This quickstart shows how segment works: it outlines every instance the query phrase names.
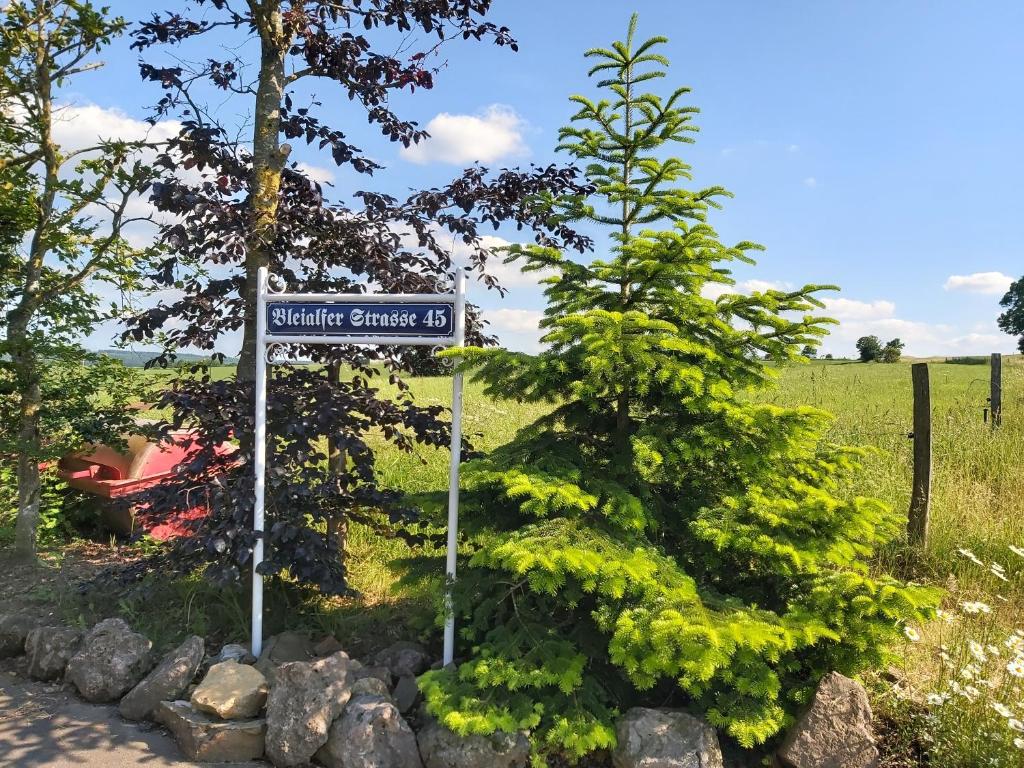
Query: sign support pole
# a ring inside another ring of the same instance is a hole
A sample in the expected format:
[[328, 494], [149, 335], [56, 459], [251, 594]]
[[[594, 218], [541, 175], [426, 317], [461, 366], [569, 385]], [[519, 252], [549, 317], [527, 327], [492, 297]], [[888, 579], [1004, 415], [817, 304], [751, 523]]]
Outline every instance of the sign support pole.
[[268, 269], [262, 266], [258, 272], [257, 304], [256, 321], [256, 355], [254, 454], [254, 513], [253, 528], [255, 539], [253, 554], [251, 646], [252, 655], [258, 657], [262, 651], [263, 629], [263, 577], [257, 570], [264, 557], [264, 539], [266, 447], [266, 404], [267, 396], [266, 323], [265, 298], [268, 285]]
[[[263, 578], [258, 571], [264, 557], [267, 390], [267, 366], [279, 358], [271, 350], [296, 345], [341, 344], [389, 344], [445, 347], [465, 345], [465, 299], [467, 279], [464, 269], [456, 269], [454, 292], [449, 294], [346, 294], [287, 293], [281, 284], [271, 293], [271, 279], [268, 268], [259, 268], [257, 279], [256, 376], [254, 387], [255, 420], [253, 454], [254, 488], [251, 653], [258, 658], [263, 648]], [[448, 511], [444, 644], [443, 659], [446, 666], [454, 659], [455, 621], [451, 590], [456, 575], [459, 481], [462, 439], [463, 374], [457, 371], [453, 377], [453, 392]]]
[[[455, 619], [451, 591], [456, 575], [460, 464], [462, 444], [462, 428], [463, 372], [455, 371], [453, 378], [452, 423], [451, 432], [447, 537], [445, 616], [443, 655], [444, 666], [454, 663]], [[465, 310], [466, 276], [464, 269], [458, 268], [455, 274], [455, 299], [453, 325], [453, 345], [460, 347], [465, 346]]]

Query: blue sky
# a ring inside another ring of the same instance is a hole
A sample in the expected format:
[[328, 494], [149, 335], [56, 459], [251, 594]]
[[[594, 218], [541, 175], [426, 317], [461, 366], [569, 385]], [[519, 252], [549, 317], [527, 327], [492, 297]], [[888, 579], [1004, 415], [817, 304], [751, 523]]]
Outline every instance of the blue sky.
[[[697, 184], [722, 184], [736, 195], [712, 221], [726, 241], [751, 239], [768, 247], [756, 268], [736, 271], [742, 288], [834, 282], [843, 288], [830, 303], [830, 311], [843, 322], [823, 348], [836, 354], [853, 354], [853, 341], [864, 333], [903, 338], [911, 355], [1013, 352], [1015, 342], [997, 331], [998, 301], [1009, 279], [1024, 273], [1024, 259], [1017, 231], [1024, 217], [1018, 183], [1024, 176], [1024, 49], [1024, 4], [1013, 2], [772, 2], [689, 3], [672, 0], [635, 0], [631, 2], [496, 0], [492, 18], [511, 27], [522, 47], [518, 54], [486, 44], [458, 42], [445, 47], [435, 89], [396, 98], [397, 111], [426, 125], [435, 138], [410, 153], [367, 132], [364, 117], [338, 92], [325, 86], [316, 94], [329, 118], [389, 169], [369, 181], [329, 169], [329, 158], [297, 146], [292, 156], [334, 183], [333, 197], [344, 200], [362, 186], [394, 192], [444, 182], [476, 158], [493, 167], [553, 161], [557, 131], [571, 113], [569, 93], [593, 93], [581, 52], [623, 37], [630, 10], [640, 11], [640, 35], [666, 34], [672, 67], [668, 83], [692, 87], [690, 103], [700, 107], [698, 143], [679, 152], [694, 167]], [[81, 77], [65, 98], [80, 110], [70, 130], [86, 132], [100, 126], [135, 125], [159, 93], [137, 79], [136, 54], [123, 39], [106, 51], [107, 68]], [[509, 272], [512, 290], [505, 302], [477, 287], [475, 296], [509, 346], [532, 349], [542, 296], [529, 281]], [[112, 9], [132, 20], [175, 3], [114, 1]], [[227, 101], [220, 112], [226, 121], [244, 121], [243, 104]], [[165, 62], [170, 51], [153, 51], [150, 59]], [[91, 343], [107, 346], [101, 334]]]

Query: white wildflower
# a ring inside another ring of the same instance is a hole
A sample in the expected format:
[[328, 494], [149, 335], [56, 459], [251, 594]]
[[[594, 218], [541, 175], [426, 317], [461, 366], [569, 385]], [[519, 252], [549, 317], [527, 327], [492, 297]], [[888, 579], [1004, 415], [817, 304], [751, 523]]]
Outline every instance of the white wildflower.
[[961, 607], [966, 613], [973, 614], [987, 614], [991, 612], [991, 607], [981, 601], [967, 601], [961, 603]]
[[1004, 704], [998, 701], [991, 703], [991, 708], [1001, 716], [1008, 719], [1013, 717], [1013, 711]]
[[957, 551], [961, 556], [966, 558], [970, 560], [977, 565], [984, 566], [984, 562], [979, 559], [974, 553], [967, 549], [963, 548], [958, 548]]
[[921, 637], [917, 630], [910, 626], [904, 626], [903, 630], [904, 634], [909, 641], [915, 643], [920, 641]]
[[997, 567], [997, 563], [993, 563], [989, 569], [992, 574], [1001, 580], [1005, 582], [1010, 582], [1009, 578], [1005, 574], [1005, 570], [1000, 567]]
[[1007, 672], [1014, 677], [1019, 678], [1024, 678], [1024, 659], [1019, 656], [1007, 663]]
[[973, 640], [969, 642], [968, 647], [971, 654], [975, 659], [982, 663], [984, 663], [987, 659], [983, 646], [979, 643]]

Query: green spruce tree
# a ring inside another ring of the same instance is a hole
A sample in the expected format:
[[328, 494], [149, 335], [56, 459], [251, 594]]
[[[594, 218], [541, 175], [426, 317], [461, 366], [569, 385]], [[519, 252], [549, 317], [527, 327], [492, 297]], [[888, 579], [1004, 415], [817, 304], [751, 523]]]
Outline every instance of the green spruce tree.
[[457, 733], [529, 730], [539, 766], [553, 753], [573, 758], [614, 745], [614, 718], [623, 708], [640, 703], [688, 707], [747, 746], [765, 742], [784, 727], [824, 674], [833, 669], [852, 674], [883, 660], [886, 646], [908, 621], [922, 621], [932, 609], [932, 592], [868, 574], [867, 561], [876, 546], [899, 532], [901, 522], [882, 502], [849, 494], [847, 481], [860, 452], [823, 442], [829, 416], [819, 410], [760, 404], [752, 395], [770, 386], [778, 363], [804, 361], [803, 347], [817, 347], [829, 321], [817, 316], [819, 287], [706, 297], [708, 286], [732, 283], [728, 264], [751, 261], [752, 242], [724, 245], [706, 219], [727, 193], [719, 187], [689, 191], [690, 167], [663, 150], [692, 141], [694, 108], [682, 105], [688, 88], [677, 88], [664, 98], [641, 88], [666, 75], [661, 36], [637, 44], [633, 17], [626, 41], [588, 52], [604, 98], [572, 97], [579, 110], [561, 134], [560, 149], [584, 164], [595, 190], [589, 197], [552, 201], [560, 216], [608, 229], [608, 257], [584, 265], [542, 245], [512, 249], [527, 270], [546, 272], [545, 351], [535, 356], [494, 349], [457, 350], [494, 397], [551, 402], [552, 409], [505, 446], [467, 466], [464, 556], [455, 592], [464, 658], [457, 668], [430, 672], [420, 680], [430, 712]]

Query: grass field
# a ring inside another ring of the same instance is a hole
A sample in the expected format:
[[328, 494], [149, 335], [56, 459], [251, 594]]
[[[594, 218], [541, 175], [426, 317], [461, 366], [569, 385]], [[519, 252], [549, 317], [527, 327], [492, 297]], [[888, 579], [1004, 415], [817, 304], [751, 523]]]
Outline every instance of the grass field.
[[[930, 539], [925, 553], [909, 553], [900, 545], [882, 554], [881, 567], [915, 578], [945, 583], [951, 574], [956, 577], [958, 591], [990, 590], [1001, 582], [955, 553], [961, 548], [970, 549], [987, 561], [1006, 561], [1009, 544], [1024, 545], [1024, 357], [1004, 358], [1003, 425], [995, 431], [982, 419], [989, 391], [989, 366], [930, 362], [933, 413], [934, 464]], [[779, 405], [812, 405], [834, 414], [834, 424], [828, 436], [833, 442], [873, 448], [853, 488], [857, 494], [877, 497], [903, 512], [909, 507], [912, 470], [912, 414], [911, 361], [894, 364], [865, 364], [842, 361], [817, 361], [781, 370], [776, 387], [760, 398]], [[464, 432], [477, 449], [488, 450], [502, 444], [544, 412], [548, 406], [491, 400], [470, 380], [464, 395]], [[442, 491], [447, 488], [448, 451], [422, 448], [409, 455], [380, 442], [377, 467], [382, 484], [411, 492]], [[400, 550], [400, 546], [364, 541], [359, 531], [354, 533], [352, 575], [355, 585], [372, 601], [387, 601], [394, 578], [385, 561]], [[451, 404], [451, 377], [427, 377], [408, 380], [419, 404]], [[1020, 592], [1024, 606], [1024, 583], [1013, 582], [1012, 589]], [[215, 377], [230, 375], [230, 367], [214, 370]], [[381, 388], [384, 395], [391, 392], [386, 382]]]
[[[934, 462], [931, 535], [924, 565], [934, 577], [943, 578], [948, 572], [955, 549], [964, 547], [1005, 559], [1007, 544], [1024, 544], [1024, 358], [1012, 357], [1004, 360], [1003, 426], [995, 432], [982, 420], [989, 390], [989, 367], [935, 362], [930, 364], [933, 411]], [[777, 387], [761, 399], [780, 405], [811, 405], [832, 413], [835, 419], [829, 438], [838, 443], [874, 448], [854, 489], [859, 494], [877, 497], [903, 511], [909, 507], [912, 470], [912, 399], [910, 362], [888, 365], [821, 361], [782, 370]], [[464, 429], [476, 447], [487, 450], [503, 443], [544, 411], [546, 406], [491, 401], [471, 382], [465, 390]], [[410, 456], [383, 447], [377, 463], [384, 483], [415, 492], [447, 488], [447, 452], [429, 449]], [[413, 378], [411, 385], [419, 403], [451, 404], [450, 378]]]

